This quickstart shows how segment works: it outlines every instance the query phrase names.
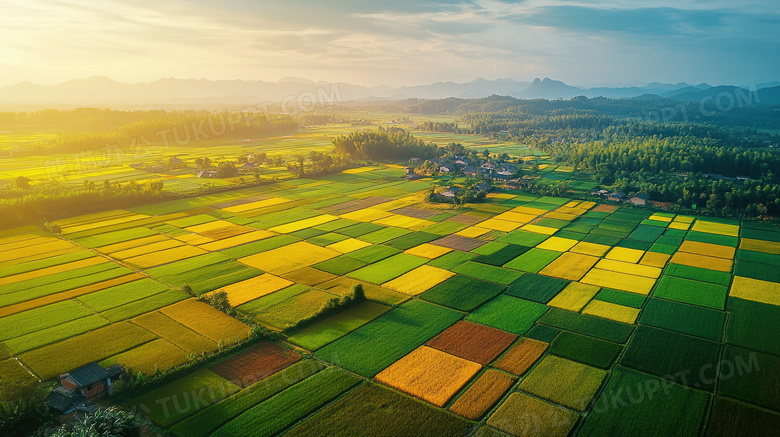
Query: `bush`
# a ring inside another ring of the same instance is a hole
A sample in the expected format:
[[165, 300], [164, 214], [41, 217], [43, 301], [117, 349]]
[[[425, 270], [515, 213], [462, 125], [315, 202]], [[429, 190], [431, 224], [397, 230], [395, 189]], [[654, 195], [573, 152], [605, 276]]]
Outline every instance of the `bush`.
[[104, 409], [98, 409], [95, 413], [86, 415], [84, 418], [80, 419], [74, 424], [64, 426], [51, 435], [54, 437], [99, 437], [104, 436], [109, 437], [126, 437], [139, 435], [139, 429], [136, 425], [135, 417], [131, 414], [113, 407]]
[[24, 436], [30, 434], [51, 417], [45, 405], [42, 401], [33, 399], [13, 401], [3, 401], [0, 405], [0, 435], [7, 437]]

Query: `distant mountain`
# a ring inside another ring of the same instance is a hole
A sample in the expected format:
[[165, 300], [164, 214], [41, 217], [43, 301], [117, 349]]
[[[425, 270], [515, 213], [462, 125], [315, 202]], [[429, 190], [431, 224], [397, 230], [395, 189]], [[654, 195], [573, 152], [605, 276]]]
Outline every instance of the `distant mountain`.
[[731, 86], [718, 86], [708, 88], [703, 90], [693, 87], [689, 87], [674, 91], [663, 96], [674, 100], [696, 102], [709, 102], [714, 105], [717, 101], [717, 104], [724, 108], [741, 107], [754, 104], [775, 105], [780, 104], [780, 86], [763, 88], [757, 89], [753, 95], [750, 90], [746, 88]]
[[[456, 98], [479, 98], [495, 94], [527, 99], [569, 99], [577, 96], [619, 98], [633, 98], [651, 95], [682, 100], [695, 99], [702, 93], [724, 91], [723, 87], [712, 87], [706, 84], [692, 85], [687, 83], [665, 84], [655, 82], [642, 86], [579, 88], [546, 77], [529, 82], [506, 79], [488, 80], [480, 78], [467, 83], [443, 82], [423, 85], [394, 87], [386, 86], [369, 87], [345, 83], [316, 82], [304, 78], [286, 77], [274, 82], [254, 80], [218, 80], [165, 78], [150, 82], [131, 84], [118, 82], [106, 77], [94, 77], [86, 79], [74, 79], [59, 84], [47, 86], [24, 82], [0, 89], [0, 105], [178, 105], [260, 104], [271, 101], [279, 102], [285, 99], [307, 98], [311, 93], [330, 99], [339, 98], [343, 101], [369, 101], [400, 100], [412, 98], [429, 99]], [[757, 85], [762, 90], [774, 88], [759, 86], [776, 84], [771, 82]]]

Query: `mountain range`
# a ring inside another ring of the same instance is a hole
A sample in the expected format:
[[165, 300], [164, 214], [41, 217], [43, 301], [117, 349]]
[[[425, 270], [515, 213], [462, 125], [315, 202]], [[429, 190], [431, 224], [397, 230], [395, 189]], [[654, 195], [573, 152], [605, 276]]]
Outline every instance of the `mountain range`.
[[[547, 78], [534, 80], [530, 82], [511, 79], [488, 80], [480, 78], [467, 83], [441, 82], [426, 85], [394, 87], [386, 86], [370, 87], [345, 83], [317, 82], [301, 78], [284, 78], [275, 82], [252, 80], [218, 80], [165, 78], [150, 82], [131, 84], [118, 82], [106, 77], [94, 77], [85, 79], [74, 79], [55, 85], [41, 85], [24, 82], [0, 89], [0, 105], [170, 105], [261, 104], [265, 102], [280, 102], [286, 99], [299, 99], [305, 104], [314, 95], [324, 102], [341, 101], [371, 101], [417, 99], [438, 99], [450, 97], [475, 98], [496, 94], [528, 99], [568, 99], [579, 96], [617, 98], [647, 98], [655, 96], [684, 101], [693, 101], [727, 92], [748, 92], [748, 87], [726, 86], [714, 87], [704, 83], [695, 85], [686, 83], [666, 84], [655, 82], [640, 86], [606, 86], [582, 88]], [[760, 104], [780, 104], [780, 81], [752, 85], [751, 89], [759, 90]]]

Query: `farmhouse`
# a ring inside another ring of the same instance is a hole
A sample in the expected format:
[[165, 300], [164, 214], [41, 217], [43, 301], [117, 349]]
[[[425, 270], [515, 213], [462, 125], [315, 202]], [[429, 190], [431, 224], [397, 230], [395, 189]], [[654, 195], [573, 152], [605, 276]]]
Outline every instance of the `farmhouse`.
[[403, 169], [407, 172], [404, 176], [404, 178], [408, 181], [410, 181], [420, 179], [420, 176], [416, 174], [412, 168], [410, 167], [406, 167]]
[[177, 157], [175, 156], [169, 159], [170, 166], [178, 166], [183, 164], [183, 161]]
[[209, 170], [201, 170], [197, 173], [197, 177], [204, 178], [215, 178], [217, 175], [217, 171]]
[[629, 203], [639, 206], [646, 206], [649, 200], [649, 196], [645, 193], [638, 193], [633, 197], [628, 200]]
[[[122, 367], [118, 365], [111, 366], [105, 369], [95, 362], [91, 362], [83, 366], [60, 375], [60, 381], [62, 388], [81, 395], [87, 400], [91, 400], [106, 394], [113, 394], [112, 387], [112, 383], [118, 380], [120, 376], [124, 371]], [[56, 397], [61, 397], [64, 392], [60, 390], [60, 394]], [[71, 399], [76, 399], [79, 397], [71, 397]]]
[[615, 191], [617, 192], [610, 193], [607, 198], [607, 200], [612, 201], [621, 202], [625, 199], [626, 195], [621, 191]]
[[84, 407], [86, 398], [83, 394], [76, 392], [65, 387], [57, 387], [48, 394], [45, 399], [45, 403], [49, 411], [59, 414], [66, 414], [71, 412], [80, 407]]

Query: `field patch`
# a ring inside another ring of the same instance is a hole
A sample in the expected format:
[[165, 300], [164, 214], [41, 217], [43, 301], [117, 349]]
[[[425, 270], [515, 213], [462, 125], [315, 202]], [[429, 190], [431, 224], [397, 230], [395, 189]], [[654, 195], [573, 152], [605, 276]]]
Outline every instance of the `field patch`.
[[452, 251], [453, 249], [441, 246], [434, 245], [429, 243], [423, 243], [423, 244], [412, 248], [405, 251], [406, 254], [427, 258], [432, 259], [436, 258]]
[[160, 312], [196, 332], [217, 342], [239, 339], [243, 339], [249, 336], [250, 330], [248, 326], [210, 306], [210, 305], [190, 299], [162, 309]]
[[764, 435], [771, 435], [775, 430], [780, 429], [780, 414], [771, 412], [727, 398], [718, 396], [714, 401], [708, 427], [707, 436], [728, 436], [751, 435], [755, 436]]
[[593, 300], [582, 310], [582, 314], [591, 315], [624, 323], [633, 324], [636, 320], [641, 310], [630, 307], [597, 300]]
[[289, 337], [288, 341], [299, 346], [312, 351], [319, 349], [329, 343], [338, 339], [371, 321], [385, 313], [391, 309], [390, 307], [369, 301], [365, 301], [354, 307], [348, 309], [304, 329]]
[[518, 392], [511, 394], [508, 398], [487, 421], [488, 425], [515, 436], [527, 436], [538, 435], [548, 437], [566, 437], [577, 422], [579, 416], [565, 409], [537, 399], [522, 393]]
[[300, 355], [290, 350], [281, 347], [273, 343], [263, 341], [211, 367], [210, 370], [240, 387], [245, 388], [300, 360]]
[[190, 246], [185, 245], [142, 255], [125, 259], [124, 261], [129, 264], [143, 269], [173, 262], [207, 253], [205, 250]]
[[386, 313], [373, 321], [320, 349], [316, 354], [320, 358], [327, 361], [336, 360], [346, 369], [367, 377], [372, 377], [388, 366], [438, 334], [461, 318], [461, 313], [418, 300], [412, 300]]
[[[708, 401], [708, 395], [704, 392], [688, 388], [653, 377], [643, 373], [617, 366], [613, 372], [612, 376], [585, 421], [579, 433], [586, 436], [601, 435], [640, 436], [644, 437], [659, 436], [687, 437], [698, 434]], [[642, 401], [612, 404], [615, 393], [625, 393], [625, 399], [642, 399]], [[652, 397], [648, 395], [650, 390], [662, 386], [668, 389], [655, 391]]]
[[120, 322], [69, 339], [20, 354], [19, 359], [30, 368], [43, 380], [48, 379], [93, 361], [100, 360], [117, 354], [141, 344], [154, 339], [154, 335], [148, 331], [130, 323]]
[[515, 375], [520, 376], [526, 372], [542, 355], [548, 347], [548, 343], [525, 337], [518, 341], [504, 354], [494, 363], [494, 367]]
[[629, 263], [638, 263], [644, 254], [645, 252], [641, 250], [634, 249], [622, 247], [615, 247], [609, 251], [605, 258], [607, 259]]
[[694, 222], [692, 229], [693, 231], [738, 237], [739, 235], [739, 226], [727, 224], [711, 222], [698, 219]]
[[551, 308], [546, 314], [539, 319], [538, 323], [559, 329], [566, 330], [598, 338], [617, 343], [625, 343], [628, 339], [632, 332], [634, 327], [630, 325], [613, 321], [580, 314], [555, 308]]
[[610, 271], [649, 278], [656, 279], [660, 276], [662, 270], [660, 268], [636, 264], [629, 263], [607, 259], [599, 261], [596, 265], [596, 268]]
[[756, 239], [746, 238], [742, 238], [740, 242], [739, 248], [745, 250], [767, 253], [768, 254], [780, 255], [780, 242], [760, 240]]
[[572, 311], [578, 312], [599, 292], [600, 288], [596, 286], [574, 282], [570, 282], [565, 288], [548, 302], [547, 305]]
[[383, 284], [426, 263], [428, 259], [401, 253], [374, 263], [352, 272], [346, 276], [375, 284]]
[[568, 281], [560, 279], [530, 274], [526, 274], [521, 277], [510, 285], [505, 293], [509, 295], [540, 303], [546, 304], [565, 287], [568, 285]]
[[432, 244], [453, 249], [464, 251], [471, 251], [485, 244], [487, 242], [473, 238], [465, 237], [453, 234], [434, 240]]
[[340, 255], [339, 252], [301, 241], [253, 255], [238, 259], [238, 261], [255, 268], [278, 275], [286, 273], [330, 259]]
[[146, 329], [155, 334], [169, 341], [191, 354], [199, 354], [214, 351], [218, 348], [218, 343], [191, 330], [158, 311], [154, 311], [132, 319], [131, 322]]
[[721, 341], [722, 333], [726, 317], [725, 312], [665, 300], [652, 298], [647, 302], [640, 319], [641, 324], [647, 325], [708, 339], [714, 341]]
[[597, 391], [606, 375], [604, 370], [596, 368], [552, 355], [544, 357], [520, 384], [520, 389], [556, 403], [582, 412], [587, 408], [590, 401]]
[[648, 278], [629, 274], [592, 268], [581, 280], [581, 282], [588, 284], [646, 295], [650, 293], [656, 281], [652, 278]]
[[435, 405], [441, 407], [473, 377], [480, 371], [481, 365], [426, 346], [421, 346], [375, 376], [377, 380]]
[[645, 326], [639, 325], [627, 347], [620, 364], [661, 377], [672, 375], [687, 374], [686, 381], [675, 381], [678, 383], [682, 382], [692, 388], [694, 387], [712, 392], [717, 378], [712, 378], [700, 370], [717, 364], [721, 344], [706, 340]]
[[718, 390], [721, 395], [740, 400], [765, 408], [776, 411], [780, 411], [780, 394], [775, 385], [766, 381], [778, 381], [780, 377], [780, 357], [728, 345], [724, 348], [723, 361], [733, 363], [734, 367], [731, 379], [723, 377], [729, 372], [728, 367], [724, 366]]
[[382, 284], [383, 287], [406, 294], [415, 296], [452, 277], [455, 273], [442, 269], [425, 265], [423, 265], [390, 281]]
[[108, 358], [100, 362], [100, 366], [107, 367], [115, 364], [119, 364], [126, 368], [131, 368], [135, 373], [140, 372], [151, 376], [158, 370], [163, 371], [182, 364], [188, 361], [188, 357], [186, 352], [168, 340], [162, 339], [156, 339], [130, 350]]
[[662, 276], [652, 296], [720, 310], [723, 310], [728, 289], [724, 286], [669, 276]]
[[501, 285], [480, 280], [461, 275], [456, 275], [436, 285], [422, 294], [420, 297], [425, 300], [462, 311], [470, 312], [470, 311], [501, 293], [505, 287]]
[[549, 352], [555, 355], [589, 365], [605, 369], [609, 369], [612, 364], [622, 350], [620, 345], [610, 342], [566, 331], [563, 331], [557, 335], [550, 345]]
[[222, 288], [227, 294], [230, 305], [236, 307], [255, 299], [272, 293], [294, 284], [294, 282], [268, 273], [256, 277], [232, 284]]
[[537, 273], [561, 255], [562, 254], [559, 252], [533, 248], [504, 265], [507, 268], [532, 273]]
[[453, 272], [505, 285], [508, 285], [515, 281], [523, 275], [523, 273], [511, 270], [478, 263], [471, 261], [467, 261], [451, 269]]
[[471, 428], [471, 423], [457, 416], [445, 412], [426, 403], [418, 401], [377, 384], [366, 384], [356, 388], [337, 401], [318, 412], [286, 434], [291, 437], [306, 437], [321, 435], [346, 437], [350, 436], [367, 435], [381, 437], [404, 436], [434, 437], [463, 435]]
[[581, 279], [599, 260], [597, 257], [568, 252], [563, 254], [539, 271], [539, 274], [574, 281]]
[[507, 348], [518, 336], [489, 327], [466, 321], [460, 321], [426, 343], [426, 345], [467, 360], [486, 365]]
[[466, 317], [467, 320], [489, 326], [516, 334], [523, 334], [532, 326], [534, 321], [544, 314], [548, 307], [545, 305], [502, 294], [481, 306]]
[[762, 352], [769, 353], [780, 356], [780, 343], [771, 340], [780, 336], [780, 307], [753, 301], [736, 298], [729, 298], [728, 303], [729, 318], [726, 333], [726, 339], [727, 343]]
[[515, 379], [504, 373], [493, 369], [489, 369], [478, 378], [476, 382], [469, 387], [455, 402], [450, 408], [450, 411], [457, 414], [472, 420], [477, 420], [483, 416], [487, 411], [501, 399], [506, 391], [514, 384]]
[[765, 281], [739, 276], [735, 276], [732, 281], [731, 288], [729, 292], [729, 296], [773, 305], [780, 305], [780, 283]]

